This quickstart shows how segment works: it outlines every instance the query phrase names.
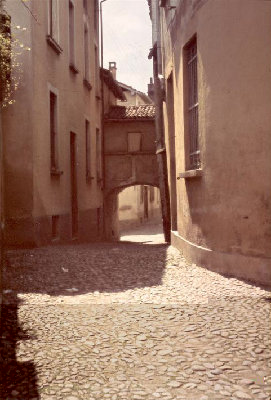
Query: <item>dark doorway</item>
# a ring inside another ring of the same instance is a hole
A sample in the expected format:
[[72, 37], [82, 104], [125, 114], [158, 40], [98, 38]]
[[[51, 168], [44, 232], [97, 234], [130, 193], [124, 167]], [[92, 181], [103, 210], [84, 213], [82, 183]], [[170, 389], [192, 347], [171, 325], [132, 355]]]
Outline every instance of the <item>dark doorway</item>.
[[71, 174], [71, 204], [72, 226], [72, 238], [76, 238], [78, 234], [78, 203], [77, 182], [77, 167], [76, 146], [76, 134], [72, 132], [70, 132], [70, 152]]

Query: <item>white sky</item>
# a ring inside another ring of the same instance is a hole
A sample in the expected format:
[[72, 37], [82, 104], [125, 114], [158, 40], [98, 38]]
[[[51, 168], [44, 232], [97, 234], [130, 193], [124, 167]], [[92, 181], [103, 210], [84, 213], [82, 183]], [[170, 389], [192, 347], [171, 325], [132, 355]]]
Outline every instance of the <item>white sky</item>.
[[131, 86], [143, 92], [147, 92], [147, 85], [152, 74], [152, 60], [148, 60], [149, 49], [152, 47], [151, 24], [147, 0], [107, 0], [103, 5], [104, 48], [104, 68], [108, 68], [109, 61], [116, 61], [117, 65], [117, 80]]

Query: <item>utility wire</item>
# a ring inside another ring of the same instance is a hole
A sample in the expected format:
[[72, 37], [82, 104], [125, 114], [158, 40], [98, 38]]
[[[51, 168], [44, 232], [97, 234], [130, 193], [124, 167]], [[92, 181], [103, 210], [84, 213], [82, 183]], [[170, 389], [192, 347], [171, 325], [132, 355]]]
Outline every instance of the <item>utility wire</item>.
[[35, 21], [40, 25], [40, 23], [37, 18], [32, 12], [31, 10], [27, 5], [24, 0], [20, 0], [21, 2], [24, 6], [29, 12]]

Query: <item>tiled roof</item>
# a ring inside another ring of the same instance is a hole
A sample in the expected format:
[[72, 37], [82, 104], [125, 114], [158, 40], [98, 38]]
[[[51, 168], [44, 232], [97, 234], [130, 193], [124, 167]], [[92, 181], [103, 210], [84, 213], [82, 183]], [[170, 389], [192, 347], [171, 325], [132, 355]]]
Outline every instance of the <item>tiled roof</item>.
[[121, 119], [128, 120], [135, 120], [146, 119], [153, 120], [155, 117], [155, 105], [151, 105], [147, 104], [149, 105], [129, 106], [112, 106], [109, 111], [110, 112], [106, 115], [106, 119], [111, 120], [117, 120]]

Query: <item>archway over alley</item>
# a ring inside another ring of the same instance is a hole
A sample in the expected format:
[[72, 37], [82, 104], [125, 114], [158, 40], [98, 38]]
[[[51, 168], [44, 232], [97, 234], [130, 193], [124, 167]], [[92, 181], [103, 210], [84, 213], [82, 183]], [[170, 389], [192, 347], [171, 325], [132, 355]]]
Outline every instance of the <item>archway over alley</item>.
[[155, 105], [142, 105], [140, 106], [119, 106], [111, 107], [110, 112], [106, 115], [104, 131], [105, 147], [105, 216], [106, 238], [115, 240], [119, 238], [118, 219], [118, 196], [121, 191], [128, 187], [139, 185], [158, 187], [159, 183], [158, 168], [156, 152], [156, 141], [154, 120], [155, 116]]

